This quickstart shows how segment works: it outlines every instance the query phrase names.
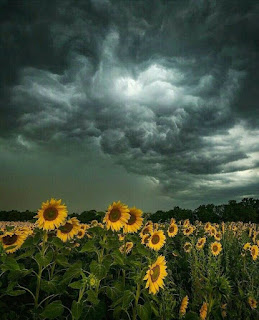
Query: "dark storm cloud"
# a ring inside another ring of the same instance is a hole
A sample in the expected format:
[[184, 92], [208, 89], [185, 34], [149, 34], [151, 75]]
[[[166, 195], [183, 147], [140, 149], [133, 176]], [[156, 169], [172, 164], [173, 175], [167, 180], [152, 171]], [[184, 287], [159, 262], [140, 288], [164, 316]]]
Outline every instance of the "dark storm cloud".
[[2, 144], [14, 149], [18, 148], [37, 153], [42, 148], [56, 154], [73, 152], [79, 156], [91, 148], [123, 167], [129, 172], [152, 179], [153, 185], [162, 187], [162, 193], [191, 206], [208, 201], [222, 201], [232, 198], [258, 194], [258, 166], [259, 146], [256, 138], [259, 134], [257, 101], [258, 65], [258, 21], [259, 5], [254, 1], [151, 1], [109, 1], [93, 0], [84, 2], [65, 1], [59, 2], [3, 2], [1, 13], [1, 39], [3, 72], [0, 79], [2, 83], [1, 124]]

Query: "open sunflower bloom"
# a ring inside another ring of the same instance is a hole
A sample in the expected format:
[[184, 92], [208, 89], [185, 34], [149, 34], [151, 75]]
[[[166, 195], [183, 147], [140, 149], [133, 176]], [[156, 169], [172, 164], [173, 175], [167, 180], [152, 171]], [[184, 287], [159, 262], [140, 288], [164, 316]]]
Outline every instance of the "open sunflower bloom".
[[150, 237], [149, 239], [148, 246], [152, 249], [156, 251], [160, 250], [163, 246], [165, 243], [166, 238], [162, 230], [157, 230], [159, 231], [152, 232]]
[[161, 255], [162, 256], [159, 256], [154, 264], [150, 265], [145, 276], [142, 280], [147, 280], [146, 287], [147, 288], [149, 288], [149, 293], [152, 294], [156, 294], [159, 290], [159, 288], [163, 288], [164, 284], [163, 278], [164, 279], [167, 275], [166, 267], [167, 269], [165, 257]]
[[38, 219], [36, 223], [39, 228], [45, 230], [50, 231], [48, 230], [53, 230], [64, 224], [65, 221], [67, 217], [67, 208], [66, 206], [61, 204], [61, 200], [62, 199], [58, 200], [52, 198], [52, 199], [42, 203], [42, 207], [38, 210], [38, 214], [34, 217]]
[[138, 209], [135, 207], [131, 208], [129, 210], [130, 217], [126, 224], [123, 226], [124, 233], [133, 233], [138, 231], [141, 227], [143, 223], [143, 221], [142, 214], [143, 214], [142, 210]]
[[75, 235], [77, 235], [80, 230], [80, 224], [77, 218], [73, 217], [74, 218], [69, 219], [66, 223], [57, 230], [57, 237], [61, 239], [63, 242], [67, 242], [67, 241], [72, 239]]
[[124, 227], [128, 221], [129, 221], [130, 217], [128, 206], [123, 204], [119, 201], [118, 202], [114, 202], [109, 206], [103, 221], [106, 225], [107, 229], [112, 229], [112, 231], [117, 231]]
[[211, 251], [214, 256], [216, 256], [222, 251], [222, 247], [221, 243], [220, 243], [216, 241], [217, 242], [213, 242], [211, 245]]
[[169, 237], [175, 237], [177, 235], [178, 231], [178, 226], [174, 223], [172, 223], [169, 227], [167, 231]]
[[26, 239], [28, 235], [28, 233], [16, 231], [12, 231], [14, 232], [6, 232], [2, 235], [0, 235], [0, 240], [4, 249], [7, 253], [12, 253], [18, 250], [22, 245]]
[[204, 246], [206, 242], [206, 238], [204, 237], [200, 238], [199, 238], [196, 244], [196, 248], [199, 250], [201, 250]]

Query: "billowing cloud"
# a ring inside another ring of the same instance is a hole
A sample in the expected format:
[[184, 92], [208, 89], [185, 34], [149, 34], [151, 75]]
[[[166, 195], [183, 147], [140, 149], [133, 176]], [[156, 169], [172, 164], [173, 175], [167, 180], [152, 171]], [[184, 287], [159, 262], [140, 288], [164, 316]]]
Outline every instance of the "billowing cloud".
[[[46, 152], [50, 156], [63, 155], [71, 158], [84, 159], [101, 157], [101, 162], [91, 160], [91, 167], [96, 168], [106, 161], [114, 168], [123, 168], [132, 177], [138, 177], [147, 183], [151, 197], [156, 194], [170, 205], [175, 204], [192, 207], [203, 202], [222, 202], [231, 198], [239, 198], [258, 195], [259, 169], [259, 146], [256, 138], [259, 133], [256, 103], [257, 92], [254, 86], [256, 76], [253, 70], [258, 64], [258, 50], [254, 41], [257, 29], [255, 13], [259, 6], [254, 2], [232, 7], [229, 2], [223, 6], [220, 2], [192, 1], [169, 3], [150, 1], [148, 8], [144, 0], [131, 5], [118, 1], [94, 1], [90, 3], [66, 1], [63, 6], [58, 2], [49, 8], [51, 15], [44, 14], [38, 31], [26, 31], [26, 48], [19, 45], [13, 55], [23, 52], [34, 52], [31, 41], [37, 44], [36, 35], [43, 32], [44, 38], [38, 43], [44, 52], [43, 44], [47, 44], [46, 57], [30, 60], [25, 57], [15, 67], [15, 80], [5, 83], [2, 101], [6, 101], [1, 113], [6, 119], [2, 132], [3, 145], [8, 146], [8, 150], [18, 150], [35, 154]], [[17, 23], [12, 25], [8, 18], [2, 26], [8, 30], [10, 40], [17, 30], [33, 30], [37, 24], [36, 19], [25, 23], [17, 13]], [[38, 7], [31, 5], [32, 13]], [[12, 17], [15, 8], [9, 8]], [[120, 171], [115, 169], [114, 176]]]

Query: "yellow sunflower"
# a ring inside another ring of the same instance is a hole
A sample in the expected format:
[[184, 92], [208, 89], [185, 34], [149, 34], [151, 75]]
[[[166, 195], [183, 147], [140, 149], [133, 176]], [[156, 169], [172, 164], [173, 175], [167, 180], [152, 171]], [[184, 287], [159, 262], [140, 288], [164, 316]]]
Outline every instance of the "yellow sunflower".
[[142, 214], [143, 214], [142, 210], [138, 209], [135, 207], [131, 208], [129, 210], [130, 217], [126, 224], [123, 226], [124, 233], [132, 233], [136, 232], [141, 228], [143, 221]]
[[151, 233], [151, 235], [149, 239], [148, 246], [152, 249], [156, 251], [160, 250], [163, 246], [165, 242], [166, 237], [165, 236], [162, 230], [158, 230], [156, 231]]
[[191, 251], [192, 245], [190, 242], [186, 242], [183, 247], [185, 252], [189, 253]]
[[79, 228], [77, 235], [78, 240], [79, 239], [82, 239], [85, 235], [86, 231], [83, 229]]
[[133, 242], [126, 242], [126, 244], [121, 246], [119, 249], [122, 254], [125, 252], [127, 254], [129, 254], [133, 247]]
[[257, 302], [254, 298], [250, 297], [248, 297], [248, 302], [251, 308], [252, 309], [256, 309], [257, 307]]
[[148, 245], [149, 240], [150, 236], [150, 234], [146, 234], [142, 236], [144, 237], [140, 238], [143, 240], [141, 240], [141, 244]]
[[2, 235], [0, 235], [0, 240], [2, 244], [3, 247], [7, 253], [12, 253], [18, 250], [22, 245], [26, 239], [28, 235], [27, 233], [23, 233], [18, 231], [15, 231], [11, 232], [6, 232]]
[[147, 288], [149, 288], [149, 293], [156, 294], [159, 290], [159, 288], [163, 288], [164, 284], [164, 279], [167, 275], [166, 267], [166, 261], [164, 256], [160, 255], [157, 259], [155, 263], [149, 266], [149, 268], [143, 280], [147, 280], [146, 287]]
[[184, 227], [188, 227], [190, 224], [190, 223], [189, 219], [185, 219], [187, 220], [184, 220], [183, 225]]
[[186, 312], [189, 300], [188, 296], [186, 295], [182, 300], [179, 312], [181, 318], [182, 317], [186, 314]]
[[199, 250], [201, 250], [204, 246], [206, 242], [206, 238], [204, 236], [203, 238], [199, 238], [196, 244], [196, 248]]
[[167, 231], [169, 237], [175, 237], [178, 232], [178, 226], [174, 223], [172, 223], [169, 227]]
[[216, 241], [212, 243], [211, 246], [211, 251], [214, 256], [216, 256], [222, 251], [222, 247], [221, 243], [220, 243]]
[[222, 235], [220, 231], [216, 232], [216, 234], [214, 235], [214, 239], [218, 241], [220, 241], [222, 237]]
[[216, 228], [213, 226], [211, 226], [210, 230], [210, 234], [211, 236], [215, 236], [215, 235], [217, 232]]
[[171, 218], [170, 222], [170, 226], [172, 224], [176, 224], [176, 222], [175, 218]]
[[103, 220], [106, 224], [106, 228], [109, 229], [107, 230], [112, 229], [112, 231], [117, 231], [121, 229], [127, 223], [130, 218], [130, 216], [128, 206], [123, 204], [119, 201], [118, 202], [114, 202], [109, 206], [105, 216]]
[[193, 233], [194, 229], [192, 226], [188, 226], [188, 227], [184, 229], [183, 234], [187, 236], [191, 235]]
[[153, 231], [153, 224], [147, 224], [149, 225], [145, 225], [142, 229], [140, 233], [140, 236], [143, 237], [144, 235], [151, 234]]
[[251, 245], [250, 253], [251, 251], [252, 259], [255, 261], [257, 258], [259, 253], [259, 249], [257, 245], [253, 245], [252, 247]]
[[209, 305], [205, 302], [203, 302], [203, 304], [200, 310], [200, 318], [203, 320], [205, 320], [207, 316], [208, 306]]
[[244, 244], [243, 249], [246, 250], [250, 250], [251, 248], [251, 244], [248, 242]]
[[67, 241], [72, 239], [75, 235], [77, 235], [80, 229], [80, 224], [77, 218], [74, 217], [66, 221], [66, 223], [57, 230], [57, 237], [61, 239], [63, 242], [67, 242]]
[[125, 239], [125, 235], [123, 234], [118, 234], [119, 241], [123, 241]]
[[61, 202], [61, 198], [60, 200], [58, 200], [51, 198], [52, 199], [42, 203], [42, 207], [38, 210], [38, 214], [34, 217], [38, 219], [36, 223], [38, 227], [44, 230], [53, 230], [64, 224], [65, 221], [67, 217], [67, 207], [63, 204], [62, 206]]

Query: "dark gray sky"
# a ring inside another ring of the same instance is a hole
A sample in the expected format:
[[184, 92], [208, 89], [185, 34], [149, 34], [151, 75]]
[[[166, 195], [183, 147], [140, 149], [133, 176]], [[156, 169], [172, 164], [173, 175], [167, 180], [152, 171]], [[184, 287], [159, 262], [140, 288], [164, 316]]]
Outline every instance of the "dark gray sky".
[[110, 202], [120, 200], [131, 206], [135, 205], [146, 211], [166, 210], [176, 205], [187, 208], [193, 208], [203, 203], [222, 203], [234, 198], [259, 197], [259, 71], [259, 2], [252, 0], [234, 0], [116, 1], [112, 0], [10, 1], [0, 0], [0, 67], [0, 209], [37, 209], [43, 201], [51, 197], [62, 198], [70, 211], [79, 211], [90, 209], [104, 210]]

